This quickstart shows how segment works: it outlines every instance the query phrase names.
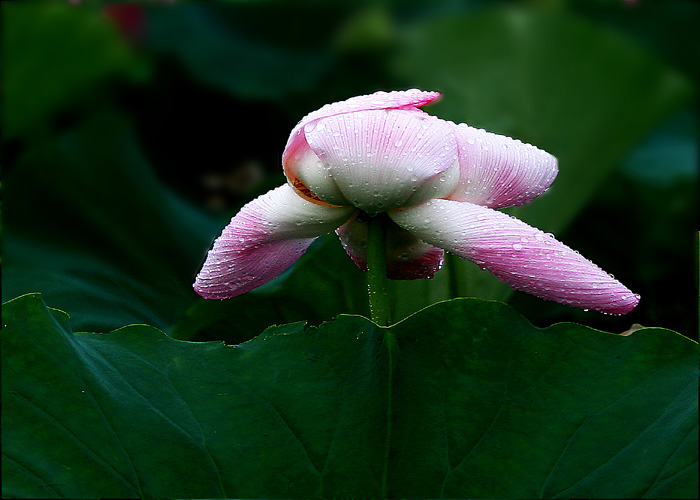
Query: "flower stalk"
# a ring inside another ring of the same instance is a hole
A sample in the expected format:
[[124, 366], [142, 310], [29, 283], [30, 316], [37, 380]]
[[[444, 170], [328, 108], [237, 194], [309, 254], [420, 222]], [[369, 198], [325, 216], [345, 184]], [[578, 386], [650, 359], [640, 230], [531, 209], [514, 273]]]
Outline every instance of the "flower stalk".
[[368, 225], [367, 263], [368, 271], [367, 280], [371, 320], [381, 326], [388, 326], [390, 322], [390, 309], [388, 287], [386, 247], [387, 219], [383, 213], [370, 218]]

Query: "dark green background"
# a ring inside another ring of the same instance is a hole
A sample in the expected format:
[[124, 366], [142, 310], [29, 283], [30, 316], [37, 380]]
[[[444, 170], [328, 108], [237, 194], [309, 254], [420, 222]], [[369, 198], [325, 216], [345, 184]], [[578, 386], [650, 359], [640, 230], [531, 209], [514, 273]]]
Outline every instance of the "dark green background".
[[3, 216], [3, 301], [28, 292], [43, 292], [46, 303], [71, 313], [76, 330], [106, 331], [132, 322], [147, 323], [187, 338], [224, 338], [234, 343], [260, 332], [267, 324], [306, 319], [316, 323], [344, 312], [365, 314], [364, 279], [333, 241], [324, 241], [303, 277], [294, 273], [249, 296], [220, 303], [205, 303], [191, 291], [191, 283], [210, 244], [241, 204], [283, 182], [279, 160], [290, 129], [304, 114], [328, 102], [375, 91], [416, 87], [444, 92], [441, 102], [428, 109], [431, 113], [534, 143], [559, 157], [561, 174], [548, 194], [513, 213], [567, 242], [643, 296], [634, 312], [619, 318], [578, 310], [512, 292], [472, 265], [453, 258], [435, 280], [394, 284], [396, 319], [435, 301], [459, 295], [503, 299], [539, 326], [569, 319], [619, 333], [634, 323], [671, 328], [691, 337], [697, 335], [696, 290], [697, 131], [696, 100], [698, 3], [689, 1], [491, 2], [413, 0], [388, 2], [229, 2], [216, 4], [134, 5], [85, 2], [77, 7], [58, 2], [4, 3]]

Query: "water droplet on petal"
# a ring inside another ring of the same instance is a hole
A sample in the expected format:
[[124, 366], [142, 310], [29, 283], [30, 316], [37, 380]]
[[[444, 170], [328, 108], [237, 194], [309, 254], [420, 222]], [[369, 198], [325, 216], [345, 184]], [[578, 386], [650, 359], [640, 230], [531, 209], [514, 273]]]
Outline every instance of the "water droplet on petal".
[[512, 248], [517, 251], [521, 250], [523, 249], [523, 245], [518, 243], [516, 243], [512, 245]]

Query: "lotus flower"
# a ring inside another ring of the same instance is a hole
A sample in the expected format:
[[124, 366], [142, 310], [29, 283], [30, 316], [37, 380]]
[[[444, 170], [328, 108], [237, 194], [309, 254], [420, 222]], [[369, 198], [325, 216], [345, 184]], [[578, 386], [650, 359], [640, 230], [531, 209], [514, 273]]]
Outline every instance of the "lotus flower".
[[431, 116], [418, 108], [437, 99], [440, 93], [415, 90], [377, 93], [326, 105], [303, 118], [292, 131], [281, 159], [288, 182], [245, 205], [216, 240], [193, 287], [204, 298], [223, 299], [243, 294], [273, 279], [294, 263], [317, 237], [335, 230], [351, 259], [366, 271], [368, 219], [384, 212], [390, 220], [387, 235], [387, 270], [389, 279], [430, 278], [441, 268], [445, 250], [477, 264], [514, 288], [548, 300], [608, 313], [623, 314], [634, 308], [640, 299], [613, 277], [553, 237], [495, 209], [527, 203], [547, 189], [557, 175], [557, 161], [551, 154], [516, 140]]

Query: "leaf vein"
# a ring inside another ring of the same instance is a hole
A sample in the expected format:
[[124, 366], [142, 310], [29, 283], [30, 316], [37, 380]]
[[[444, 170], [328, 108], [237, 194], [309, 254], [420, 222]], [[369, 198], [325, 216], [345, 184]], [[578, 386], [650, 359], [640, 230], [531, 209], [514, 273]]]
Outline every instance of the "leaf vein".
[[39, 487], [49, 490], [54, 493], [58, 498], [64, 498], [58, 491], [54, 489], [51, 483], [49, 483], [37, 473], [32, 470], [26, 465], [21, 463], [17, 460], [11, 457], [3, 450], [2, 455], [8, 460], [12, 462], [24, 472], [28, 475], [37, 479], [41, 483]]
[[[587, 479], [597, 470], [605, 466], [625, 451], [636, 442], [639, 437], [650, 429], [660, 421], [667, 413], [670, 406], [675, 400], [669, 403], [652, 422], [647, 425], [637, 436], [604, 462], [573, 484], [566, 488], [556, 495], [552, 496], [561, 496]], [[596, 416], [604, 410], [601, 411], [591, 416]], [[624, 399], [624, 397], [618, 399], [618, 401]], [[606, 409], [613, 405], [611, 403]], [[677, 405], [672, 406], [676, 407]]]
[[108, 463], [93, 451], [84, 443], [76, 435], [50, 414], [34, 403], [21, 395], [16, 393], [10, 393], [28, 406], [35, 409], [40, 416], [52, 423], [70, 437], [74, 442], [78, 444], [80, 448], [87, 452], [88, 455], [92, 457], [95, 462], [99, 463], [109, 471], [116, 478], [126, 483], [131, 488], [136, 496], [139, 488], [134, 485], [125, 477], [115, 469]]

